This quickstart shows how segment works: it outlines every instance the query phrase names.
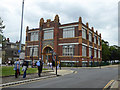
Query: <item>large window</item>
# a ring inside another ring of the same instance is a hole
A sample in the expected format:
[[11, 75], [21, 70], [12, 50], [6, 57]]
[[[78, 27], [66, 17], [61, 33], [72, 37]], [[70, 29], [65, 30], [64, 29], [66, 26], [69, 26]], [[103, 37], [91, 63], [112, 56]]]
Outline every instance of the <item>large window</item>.
[[53, 39], [53, 30], [46, 30], [48, 31], [44, 31], [44, 39]]
[[82, 56], [86, 56], [86, 46], [82, 46]]
[[96, 45], [97, 36], [94, 36], [94, 42]]
[[100, 58], [100, 50], [98, 50], [98, 58]]
[[38, 48], [36, 47], [31, 47], [30, 50], [30, 55], [31, 57], [33, 52], [33, 56], [38, 56]]
[[63, 38], [67, 38], [74, 37], [75, 36], [74, 27], [70, 27], [72, 28], [64, 28], [63, 31]]
[[82, 38], [86, 39], [87, 30], [83, 28], [82, 29]]
[[38, 41], [38, 32], [31, 32], [31, 41]]
[[92, 42], [92, 34], [93, 33], [89, 32], [89, 41]]
[[100, 37], [98, 37], [98, 45], [100, 45]]
[[89, 57], [91, 57], [92, 53], [92, 48], [89, 48]]
[[94, 49], [94, 56], [96, 59], [97, 55], [97, 51], [98, 50]]
[[73, 56], [74, 54], [74, 45], [67, 45], [63, 46], [63, 56]]

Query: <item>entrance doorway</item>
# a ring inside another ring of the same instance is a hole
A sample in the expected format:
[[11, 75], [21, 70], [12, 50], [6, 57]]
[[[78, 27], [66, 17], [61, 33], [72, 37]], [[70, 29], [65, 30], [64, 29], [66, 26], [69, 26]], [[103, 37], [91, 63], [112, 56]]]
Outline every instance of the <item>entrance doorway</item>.
[[43, 50], [43, 59], [44, 63], [48, 64], [46, 63], [52, 63], [52, 53], [50, 53], [54, 50], [50, 47], [45, 47]]

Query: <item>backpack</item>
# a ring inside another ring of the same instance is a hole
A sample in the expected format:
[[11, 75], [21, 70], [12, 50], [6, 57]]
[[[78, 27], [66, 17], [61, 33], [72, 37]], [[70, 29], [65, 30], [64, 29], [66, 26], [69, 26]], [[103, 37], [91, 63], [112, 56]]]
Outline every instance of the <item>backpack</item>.
[[39, 66], [40, 66], [40, 61], [37, 61], [36, 65]]

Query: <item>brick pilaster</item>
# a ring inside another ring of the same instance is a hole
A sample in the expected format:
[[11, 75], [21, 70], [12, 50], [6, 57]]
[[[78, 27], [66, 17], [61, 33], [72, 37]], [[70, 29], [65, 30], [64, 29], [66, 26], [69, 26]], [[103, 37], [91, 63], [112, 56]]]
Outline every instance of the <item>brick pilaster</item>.
[[60, 16], [56, 15], [54, 21], [54, 53], [55, 51], [57, 55], [58, 53], [58, 35], [59, 31], [58, 33], [59, 29], [59, 17]]
[[42, 58], [42, 52], [43, 54], [42, 50], [42, 46], [43, 34], [43, 29], [44, 19], [42, 18], [40, 19], [39, 28], [39, 47], [38, 51], [39, 49], [38, 53], [39, 51], [38, 55], [39, 54], [38, 58]]
[[89, 26], [88, 22], [86, 23], [87, 29], [87, 46], [86, 50], [87, 60], [87, 66], [89, 66]]
[[[83, 18], [79, 17], [78, 29], [79, 35], [78, 33], [79, 37], [78, 35], [79, 39], [78, 40], [79, 43], [78, 48], [79, 46], [79, 50], [78, 51], [80, 56], [82, 56], [82, 19]], [[79, 63], [80, 61], [79, 65], [82, 66], [82, 58], [79, 58]]]

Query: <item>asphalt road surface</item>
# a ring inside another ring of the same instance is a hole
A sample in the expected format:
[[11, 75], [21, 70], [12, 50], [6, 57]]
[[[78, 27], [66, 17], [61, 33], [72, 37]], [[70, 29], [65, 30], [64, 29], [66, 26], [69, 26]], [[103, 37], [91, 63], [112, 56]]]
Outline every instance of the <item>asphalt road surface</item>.
[[101, 68], [103, 69], [95, 68], [88, 68], [90, 69], [83, 68], [85, 69], [81, 68], [72, 68], [72, 70], [76, 70], [77, 72], [78, 73], [68, 74], [70, 75], [61, 76], [53, 78], [50, 78], [43, 80], [27, 83], [13, 86], [7, 88], [104, 88], [104, 87], [109, 81], [113, 79], [114, 80], [116, 80], [118, 77], [118, 68], [116, 67], [110, 67], [108, 68]]

